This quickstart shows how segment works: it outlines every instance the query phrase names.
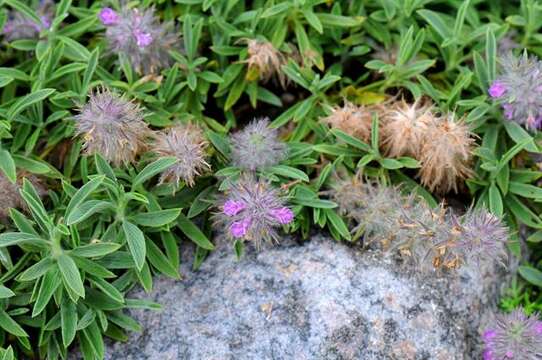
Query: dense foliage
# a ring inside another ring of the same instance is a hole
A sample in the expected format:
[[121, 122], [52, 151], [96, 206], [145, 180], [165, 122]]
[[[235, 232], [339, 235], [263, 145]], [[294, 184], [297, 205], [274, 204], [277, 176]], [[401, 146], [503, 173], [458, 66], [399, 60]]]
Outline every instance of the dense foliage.
[[[240, 257], [246, 245], [261, 249], [278, 241], [281, 230], [307, 238], [313, 228], [323, 228], [339, 241], [367, 241], [372, 232], [382, 235], [382, 226], [393, 235], [396, 223], [406, 224], [396, 207], [392, 222], [374, 215], [389, 208], [398, 191], [420, 195], [410, 218], [414, 227], [420, 227], [419, 216], [431, 220], [440, 237], [434, 262], [453, 269], [470, 256], [481, 262], [490, 257], [502, 259], [503, 222], [511, 232], [507, 242], [508, 252], [520, 262], [517, 279], [501, 303], [506, 311], [522, 306], [529, 314], [542, 309], [542, 190], [539, 186], [542, 114], [542, 64], [535, 56], [542, 56], [542, 4], [535, 0], [508, 1], [494, 0], [242, 0], [40, 1], [2, 0], [0, 15], [0, 220], [0, 349], [0, 358], [66, 358], [67, 349], [77, 344], [85, 359], [104, 358], [104, 336], [121, 340], [140, 326], [124, 312], [131, 308], [157, 309], [160, 305], [127, 297], [127, 291], [138, 285], [151, 292], [153, 275], [160, 274], [179, 279], [180, 240], [186, 239], [198, 246], [193, 264], [197, 268], [222, 237]], [[454, 205], [464, 216], [439, 217], [439, 202]], [[485, 339], [496, 354], [507, 337], [504, 324], [497, 340]], [[353, 189], [359, 181], [391, 187], [387, 190]], [[359, 206], [369, 198], [369, 211]], [[457, 243], [459, 251], [445, 252]]]

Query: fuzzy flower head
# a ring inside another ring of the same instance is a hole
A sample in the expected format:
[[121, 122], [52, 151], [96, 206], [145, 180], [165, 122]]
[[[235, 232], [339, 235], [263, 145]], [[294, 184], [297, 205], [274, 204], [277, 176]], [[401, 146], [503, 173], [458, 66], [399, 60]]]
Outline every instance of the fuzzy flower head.
[[510, 53], [502, 58], [502, 69], [501, 74], [493, 83], [488, 90], [490, 96], [501, 104], [506, 119], [517, 123], [524, 126], [528, 129], [533, 130], [540, 129], [542, 125], [542, 63], [536, 56], [528, 56], [525, 51], [521, 56], [517, 57]]
[[206, 155], [205, 151], [208, 145], [200, 128], [194, 125], [187, 124], [185, 125], [178, 125], [166, 131], [160, 132], [156, 135], [156, 141], [153, 147], [153, 151], [161, 157], [171, 156], [177, 158], [177, 162], [162, 173], [160, 182], [170, 182], [178, 186], [181, 179], [189, 186], [193, 186], [195, 177], [199, 175], [204, 171], [210, 169], [210, 165], [206, 161]]
[[220, 212], [215, 215], [216, 224], [224, 227], [230, 239], [247, 240], [253, 242], [256, 248], [260, 249], [264, 243], [278, 243], [277, 227], [291, 223], [294, 219], [294, 214], [285, 204], [284, 200], [279, 194], [278, 190], [272, 187], [269, 183], [249, 177], [244, 177], [239, 180], [228, 189], [226, 196], [218, 205]]
[[11, 41], [23, 39], [37, 39], [40, 33], [50, 27], [54, 14], [54, 1], [45, 0], [41, 1], [36, 13], [40, 20], [39, 23], [21, 13], [16, 11], [9, 12], [8, 19], [5, 24], [2, 32], [7, 41]]
[[455, 246], [460, 251], [465, 262], [477, 267], [484, 263], [497, 261], [503, 263], [507, 256], [506, 248], [506, 244], [508, 237], [508, 230], [498, 217], [484, 209], [471, 209], [460, 218], [457, 228], [459, 232]]
[[133, 162], [138, 154], [146, 148], [145, 143], [150, 131], [143, 119], [142, 109], [137, 105], [106, 89], [100, 89], [90, 95], [88, 102], [79, 110], [79, 114], [75, 116], [76, 124], [76, 134], [82, 136], [84, 141], [84, 148], [87, 154], [99, 153], [107, 160], [115, 165]]
[[471, 175], [472, 171], [470, 167], [473, 147], [475, 142], [474, 135], [470, 130], [467, 124], [460, 120], [456, 120], [454, 113], [448, 113], [438, 118], [432, 123], [426, 134], [424, 143], [419, 154], [418, 160], [421, 162], [420, 175], [422, 184], [428, 187], [431, 191], [435, 191], [439, 193], [447, 193], [452, 190], [457, 192], [458, 183]]
[[170, 66], [171, 60], [168, 51], [172, 49], [178, 40], [177, 36], [173, 31], [173, 23], [167, 23], [163, 24], [155, 14], [153, 8], [144, 10], [124, 8], [119, 12], [109, 8], [104, 8], [98, 13], [98, 18], [106, 28], [106, 37], [108, 41], [111, 52], [124, 55], [130, 60], [132, 65], [137, 72], [147, 74], [154, 73], [165, 67]]
[[277, 129], [269, 128], [269, 118], [262, 118], [256, 119], [249, 124], [243, 129], [231, 135], [230, 139], [231, 147], [231, 156], [234, 166], [251, 171], [260, 170], [277, 164], [281, 161], [287, 158], [287, 145], [278, 139], [278, 133]]
[[485, 331], [482, 337], [484, 342], [485, 347], [483, 355], [484, 360], [538, 360], [542, 358], [542, 334], [540, 330], [542, 323], [538, 318], [537, 314], [527, 316], [521, 307], [508, 314], [502, 314], [496, 315], [494, 321]]
[[383, 118], [382, 135], [382, 145], [389, 157], [411, 156], [417, 158], [421, 150], [428, 128], [434, 120], [434, 116], [431, 110], [431, 105], [427, 103], [422, 103], [418, 100], [412, 104], [407, 104], [404, 100], [393, 105], [391, 110], [387, 112]]
[[366, 142], [370, 141], [372, 120], [372, 114], [375, 112], [380, 114], [383, 110], [382, 106], [378, 105], [363, 106], [359, 106], [347, 101], [346, 100], [342, 107], [335, 106], [330, 115], [322, 119], [323, 122], [334, 128], [341, 130], [349, 135], [360, 139]]
[[285, 57], [281, 52], [274, 47], [271, 42], [253, 39], [246, 39], [248, 55], [248, 57], [246, 61], [248, 68], [247, 76], [249, 80], [261, 79], [263, 82], [267, 82], [274, 76], [276, 75], [283, 89], [286, 85], [286, 77], [281, 71], [281, 66], [286, 62]]

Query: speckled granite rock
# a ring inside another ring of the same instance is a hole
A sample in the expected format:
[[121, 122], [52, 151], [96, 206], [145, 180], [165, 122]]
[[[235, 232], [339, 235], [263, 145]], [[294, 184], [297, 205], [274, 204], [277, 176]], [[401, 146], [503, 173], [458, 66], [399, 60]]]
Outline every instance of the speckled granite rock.
[[148, 360], [197, 359], [259, 359], [429, 359], [446, 360], [479, 358], [476, 341], [481, 319], [494, 305], [502, 280], [493, 275], [475, 276], [467, 269], [454, 276], [420, 278], [376, 254], [368, 254], [328, 239], [317, 238], [303, 245], [285, 244], [260, 253], [249, 253], [239, 262], [229, 249], [215, 251], [196, 273], [184, 268], [182, 281], [156, 279], [152, 295], [136, 292], [135, 297], [151, 298], [164, 306], [163, 312], [136, 311], [132, 313], [144, 328], [142, 333], [131, 335], [128, 343], [116, 343], [108, 346], [106, 359]]

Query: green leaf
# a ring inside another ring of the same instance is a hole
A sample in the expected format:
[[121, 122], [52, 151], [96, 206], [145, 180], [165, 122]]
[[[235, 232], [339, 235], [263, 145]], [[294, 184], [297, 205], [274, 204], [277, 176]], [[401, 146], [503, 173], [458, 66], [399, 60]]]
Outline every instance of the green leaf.
[[76, 306], [76, 304], [66, 297], [64, 297], [61, 306], [60, 310], [61, 318], [61, 333], [64, 347], [66, 348], [72, 343], [74, 339], [76, 334], [78, 317]]
[[48, 271], [52, 267], [54, 263], [50, 257], [47, 257], [42, 259], [27, 269], [20, 275], [16, 279], [21, 282], [30, 281], [36, 279], [40, 277]]
[[284, 165], [277, 165], [269, 168], [269, 171], [277, 175], [278, 175], [294, 179], [303, 180], [301, 181], [309, 182], [309, 178], [304, 172], [293, 167], [288, 166]]
[[61, 280], [59, 276], [57, 267], [51, 267], [45, 274], [41, 281], [41, 282], [36, 301], [34, 305], [32, 313], [32, 317], [35, 317], [41, 313], [45, 308], [54, 293], [58, 287], [61, 283]]
[[15, 163], [10, 153], [6, 150], [1, 149], [3, 150], [0, 150], [0, 168], [5, 175], [10, 181], [11, 183], [15, 183], [17, 179], [16, 168]]
[[146, 252], [146, 248], [144, 235], [142, 231], [135, 225], [125, 220], [122, 225], [122, 226], [129, 249], [135, 264], [138, 271], [141, 271], [145, 262]]
[[521, 276], [530, 283], [535, 285], [539, 287], [542, 287], [542, 272], [539, 270], [531, 266], [519, 266], [518, 271]]
[[28, 335], [20, 325], [7, 314], [4, 310], [0, 310], [0, 327], [9, 333], [19, 337], [28, 337]]
[[32, 105], [44, 100], [55, 92], [57, 90], [48, 88], [49, 89], [44, 89], [38, 90], [20, 98], [10, 107], [7, 113], [7, 118], [11, 121], [19, 114], [24, 110]]
[[85, 220], [91, 216], [96, 213], [112, 207], [112, 204], [106, 201], [96, 200], [89, 200], [80, 204], [74, 208], [66, 219], [66, 225], [73, 225], [81, 222]]
[[495, 36], [491, 28], [488, 28], [486, 35], [486, 53], [487, 69], [487, 73], [488, 83], [492, 83], [496, 77], [496, 67], [497, 49], [497, 45]]
[[177, 219], [178, 226], [183, 233], [191, 240], [200, 247], [207, 250], [213, 250], [214, 246], [197, 226], [184, 215], [185, 214], [180, 213]]
[[176, 157], [165, 157], [157, 160], [151, 163], [144, 168], [135, 178], [133, 183], [133, 187], [135, 187], [172, 166], [178, 161]]
[[324, 213], [325, 213], [330, 225], [333, 226], [342, 237], [347, 240], [350, 241], [352, 238], [347, 226], [346, 225], [343, 220], [334, 210], [330, 209], [323, 209]]
[[100, 186], [103, 181], [105, 177], [104, 175], [99, 175], [94, 178], [81, 187], [75, 194], [71, 199], [66, 208], [65, 215], [68, 220], [71, 217], [73, 212], [75, 211], [76, 207], [80, 206], [86, 198]]
[[70, 251], [71, 256], [72, 255], [86, 258], [101, 257], [114, 252], [118, 250], [122, 246], [116, 243], [100, 242], [90, 244], [81, 246], [80, 246]]
[[0, 299], [4, 299], [9, 298], [15, 296], [15, 293], [8, 288], [0, 284]]
[[144, 226], [153, 227], [158, 227], [166, 225], [171, 223], [176, 220], [182, 210], [180, 209], [171, 209], [155, 211], [144, 213], [140, 213], [130, 218], [135, 224]]
[[43, 22], [42, 21], [30, 7], [23, 3], [17, 0], [4, 0], [3, 3], [10, 6], [15, 9], [26, 17], [31, 19], [33, 23], [37, 24], [41, 24]]
[[77, 295], [83, 298], [85, 297], [85, 291], [81, 277], [79, 271], [75, 262], [68, 254], [63, 254], [58, 257], [57, 262], [65, 287], [73, 291]]
[[505, 121], [504, 126], [509, 136], [518, 144], [523, 144], [524, 141], [528, 141], [524, 148], [529, 151], [538, 153], [539, 151], [537, 147], [534, 142], [534, 140], [531, 135], [518, 124], [514, 122], [510, 121]]
[[503, 201], [500, 192], [497, 187], [495, 183], [491, 183], [490, 187], [489, 188], [489, 207], [491, 211], [491, 212], [500, 217], [503, 215]]
[[9, 232], [0, 234], [0, 248], [8, 246], [26, 244], [43, 245], [48, 245], [48, 242], [34, 234], [29, 233], [15, 232]]

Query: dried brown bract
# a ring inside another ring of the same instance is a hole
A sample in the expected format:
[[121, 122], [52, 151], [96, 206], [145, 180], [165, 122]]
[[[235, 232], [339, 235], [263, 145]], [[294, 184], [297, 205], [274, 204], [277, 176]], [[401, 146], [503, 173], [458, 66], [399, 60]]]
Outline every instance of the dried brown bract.
[[434, 117], [430, 103], [418, 100], [412, 104], [408, 104], [404, 100], [394, 104], [390, 110], [385, 114], [381, 132], [381, 144], [387, 156], [392, 157], [410, 156], [415, 158], [419, 157], [425, 138], [428, 133], [428, 129], [434, 121]]
[[384, 111], [384, 105], [379, 104], [363, 106], [359, 106], [347, 101], [345, 101], [342, 107], [335, 106], [330, 115], [322, 119], [323, 122], [346, 133], [351, 136], [358, 138], [366, 142], [370, 141], [372, 118], [373, 113], [382, 114]]
[[258, 78], [264, 82], [269, 81], [273, 76], [277, 77], [282, 87], [286, 87], [287, 83], [287, 78], [281, 71], [281, 66], [285, 64], [286, 60], [285, 56], [268, 41], [252, 39], [247, 39], [246, 42], [247, 43], [248, 57], [245, 62], [248, 64], [248, 72], [247, 76], [251, 81]]
[[421, 163], [419, 174], [421, 178], [421, 183], [432, 191], [440, 193], [446, 193], [452, 190], [457, 192], [458, 182], [467, 178], [472, 174], [471, 164], [472, 152], [475, 141], [474, 135], [469, 128], [461, 119], [455, 120], [455, 114], [450, 112], [441, 116], [434, 121], [427, 131], [423, 145], [418, 159]]

